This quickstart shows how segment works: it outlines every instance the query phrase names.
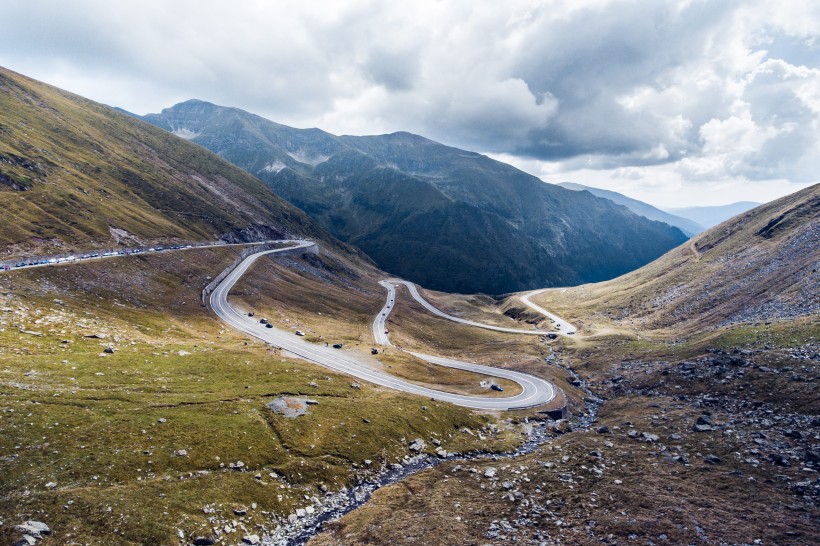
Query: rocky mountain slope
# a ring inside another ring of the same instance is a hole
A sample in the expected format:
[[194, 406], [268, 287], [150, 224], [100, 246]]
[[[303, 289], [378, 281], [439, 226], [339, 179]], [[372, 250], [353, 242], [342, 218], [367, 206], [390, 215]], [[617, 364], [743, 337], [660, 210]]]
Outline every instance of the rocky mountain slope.
[[820, 312], [817, 287], [820, 281], [820, 186], [815, 185], [737, 216], [703, 233], [643, 268], [608, 282], [574, 288], [562, 294], [552, 293], [541, 296], [546, 305], [566, 306], [567, 313], [583, 314], [593, 309], [615, 320], [641, 324], [645, 328], [672, 328], [685, 331], [693, 331], [725, 324], [805, 316]]
[[94, 248], [178, 240], [255, 239], [292, 233], [328, 238], [309, 217], [274, 194], [265, 184], [204, 149], [181, 140], [115, 110], [0, 68], [0, 208], [3, 212], [0, 246], [2, 258], [29, 253], [57, 252], [73, 248]]
[[[545, 342], [548, 362], [565, 370], [570, 384], [585, 391], [584, 407], [571, 406], [572, 418], [544, 425], [552, 436], [530, 454], [512, 458], [449, 461], [377, 491], [365, 505], [330, 524], [308, 546], [328, 546], [341, 543], [396, 544], [411, 536], [417, 543], [456, 544], [817, 544], [820, 540], [820, 425], [817, 386], [820, 381], [820, 303], [817, 292], [820, 239], [820, 184], [726, 221], [641, 269], [610, 282], [545, 292], [538, 303], [575, 319], [580, 335]], [[536, 435], [540, 424], [530, 416], [529, 425]]]
[[626, 196], [617, 192], [587, 186], [580, 184], [569, 182], [558, 183], [558, 185], [566, 189], [577, 191], [588, 191], [594, 195], [610, 200], [617, 204], [622, 205], [628, 208], [633, 212], [648, 219], [663, 222], [678, 228], [684, 233], [690, 237], [702, 232], [705, 228], [696, 222], [683, 217], [674, 215], [643, 202]]
[[572, 284], [607, 279], [640, 266], [685, 240], [685, 236], [675, 228], [637, 216], [624, 208], [582, 192], [571, 192], [545, 183], [510, 166], [472, 152], [456, 149], [407, 133], [365, 137], [335, 136], [317, 129], [300, 130], [277, 124], [238, 109], [221, 107], [201, 101], [189, 101], [143, 118], [147, 121], [208, 148], [266, 182], [274, 191], [312, 216], [334, 235], [363, 249], [383, 269], [433, 288], [449, 291], [500, 293], [536, 287]]

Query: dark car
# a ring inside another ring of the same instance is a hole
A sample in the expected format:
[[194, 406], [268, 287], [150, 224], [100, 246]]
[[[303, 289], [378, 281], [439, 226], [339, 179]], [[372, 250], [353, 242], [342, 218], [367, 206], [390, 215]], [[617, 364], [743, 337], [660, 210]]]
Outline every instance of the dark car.
[[250, 317], [252, 317], [256, 314], [253, 312], [249, 312], [248, 315]]
[[262, 324], [267, 324], [268, 322], [268, 320], [263, 318], [262, 320], [261, 318], [259, 322]]
[[270, 323], [268, 323], [264, 326], [266, 326], [266, 328], [273, 328], [273, 325]]
[[495, 391], [497, 391], [501, 392], [504, 390], [501, 386], [496, 384], [492, 384], [490, 388]]
[[336, 349], [341, 349], [343, 346], [343, 344], [339, 343], [337, 343], [332, 346], [332, 347]]

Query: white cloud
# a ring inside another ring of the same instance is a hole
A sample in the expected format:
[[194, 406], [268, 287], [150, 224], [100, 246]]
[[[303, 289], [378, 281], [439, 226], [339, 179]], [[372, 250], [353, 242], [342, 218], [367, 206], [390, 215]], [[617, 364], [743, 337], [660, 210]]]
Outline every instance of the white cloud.
[[551, 180], [573, 178], [581, 183], [627, 184], [637, 197], [692, 194], [706, 198], [736, 190], [758, 199], [817, 180], [820, 163], [820, 4], [811, 0], [726, 2], [722, 0], [610, 0], [474, 2], [463, 0], [399, 3], [349, 0], [317, 3], [194, 0], [122, 2], [79, 0], [73, 2], [8, 0], [4, 5], [4, 39], [0, 45], [0, 64], [100, 101], [144, 114], [192, 97], [239, 107], [288, 125], [321, 127], [332, 132], [359, 134], [409, 130], [452, 145], [500, 154]]

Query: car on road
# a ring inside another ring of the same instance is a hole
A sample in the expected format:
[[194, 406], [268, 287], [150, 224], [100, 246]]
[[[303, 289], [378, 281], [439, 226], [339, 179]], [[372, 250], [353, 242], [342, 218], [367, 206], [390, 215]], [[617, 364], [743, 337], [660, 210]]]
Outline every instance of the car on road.
[[273, 328], [273, 325], [271, 323], [267, 323], [266, 325], [265, 323], [266, 328]]
[[340, 343], [336, 343], [335, 345], [334, 343], [332, 347], [336, 349], [341, 349], [343, 346], [344, 345]]
[[262, 320], [261, 318], [259, 322], [262, 324], [267, 324], [268, 322], [268, 320], [264, 318]]
[[300, 336], [305, 336], [305, 333], [303, 331], [299, 330], [298, 329], [295, 333], [295, 335]]

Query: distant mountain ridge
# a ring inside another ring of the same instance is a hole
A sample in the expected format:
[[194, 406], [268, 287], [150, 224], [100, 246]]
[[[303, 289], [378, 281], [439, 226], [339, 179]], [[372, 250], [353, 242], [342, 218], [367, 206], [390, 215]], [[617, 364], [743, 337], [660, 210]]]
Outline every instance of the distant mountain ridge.
[[409, 133], [374, 136], [336, 136], [317, 129], [294, 129], [234, 108], [222, 107], [193, 99], [142, 119], [206, 147], [267, 183], [278, 194], [303, 210], [337, 237], [361, 248], [383, 269], [430, 287], [444, 291], [501, 293], [543, 286], [568, 285], [611, 278], [643, 265], [687, 239], [678, 229], [647, 219], [590, 194], [565, 190], [477, 153], [452, 148]]
[[666, 212], [642, 201], [636, 200], [614, 191], [591, 187], [580, 184], [569, 182], [563, 182], [556, 185], [570, 190], [579, 191], [588, 191], [594, 195], [610, 200], [617, 204], [625, 206], [637, 214], [652, 220], [663, 222], [678, 228], [684, 233], [690, 237], [702, 232], [705, 228], [696, 222], [689, 219]]
[[761, 205], [762, 203], [743, 201], [726, 205], [716, 206], [709, 206], [678, 208], [664, 209], [669, 213], [689, 219], [701, 225], [707, 229], [719, 224], [731, 218]]

